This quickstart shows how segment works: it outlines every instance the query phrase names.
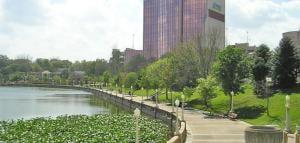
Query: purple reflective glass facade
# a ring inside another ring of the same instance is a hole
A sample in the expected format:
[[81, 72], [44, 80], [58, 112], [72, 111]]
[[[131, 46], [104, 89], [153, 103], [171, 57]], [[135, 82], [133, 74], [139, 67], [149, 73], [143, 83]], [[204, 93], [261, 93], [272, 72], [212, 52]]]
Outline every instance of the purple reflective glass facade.
[[[144, 0], [144, 56], [148, 59], [152, 58], [156, 59], [160, 57], [168, 52], [172, 49], [178, 46], [182, 38], [185, 42], [191, 40], [205, 29], [205, 20], [207, 9], [207, 0]], [[181, 28], [183, 28], [183, 32], [181, 35]], [[183, 22], [182, 19], [182, 13], [183, 15]]]

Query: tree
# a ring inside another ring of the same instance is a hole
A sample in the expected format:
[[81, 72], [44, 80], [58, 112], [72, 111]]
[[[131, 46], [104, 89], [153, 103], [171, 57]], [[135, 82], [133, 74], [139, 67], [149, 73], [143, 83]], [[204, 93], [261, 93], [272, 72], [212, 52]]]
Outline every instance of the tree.
[[131, 72], [127, 74], [126, 77], [125, 82], [125, 86], [126, 88], [130, 88], [131, 86], [135, 88], [136, 88], [138, 79], [138, 77], [137, 73], [133, 72]]
[[241, 92], [243, 91], [242, 86], [241, 86], [247, 77], [249, 77], [249, 72], [251, 68], [251, 64], [250, 64], [249, 60], [242, 49], [237, 48], [234, 46], [229, 46], [225, 48], [225, 49], [218, 53], [217, 60], [215, 64], [214, 65], [214, 70], [216, 77], [221, 83], [222, 88], [225, 95], [229, 95], [230, 97], [230, 101], [229, 106], [230, 104], [230, 110], [228, 111], [233, 111], [232, 107], [233, 101], [233, 97], [232, 92], [236, 95]]
[[125, 66], [126, 71], [129, 72], [136, 72], [145, 66], [146, 66], [147, 62], [148, 61], [144, 58], [145, 57], [141, 55], [137, 55], [133, 57], [132, 58]]
[[269, 73], [270, 69], [270, 65], [269, 64], [271, 55], [269, 47], [266, 45], [263, 44], [259, 46], [255, 52], [255, 56], [254, 65], [252, 70], [253, 76], [255, 83], [255, 89], [254, 90], [255, 94], [259, 96], [259, 97], [267, 95], [266, 90], [266, 78]]
[[103, 74], [103, 81], [105, 86], [107, 86], [110, 82], [109, 81], [111, 77], [110, 73], [107, 71], [106, 70]]
[[112, 54], [112, 56], [109, 61], [110, 69], [112, 74], [114, 75], [121, 71], [121, 70], [123, 66], [124, 60], [122, 52], [119, 52], [121, 51], [117, 49], [113, 49]]
[[217, 94], [216, 95], [215, 89], [216, 91], [217, 84], [216, 79], [211, 76], [209, 76], [205, 78], [200, 78], [196, 81], [198, 81], [198, 87], [197, 85], [196, 90], [195, 92], [199, 94], [201, 97], [204, 105], [207, 110], [209, 108], [211, 99], [215, 98]]
[[274, 68], [274, 72], [275, 84], [279, 86], [280, 88], [284, 89], [294, 87], [296, 84], [296, 79], [297, 75], [296, 70], [296, 63], [297, 61], [296, 57], [295, 48], [290, 38], [286, 37], [284, 37], [280, 42], [278, 49], [276, 51], [275, 58], [274, 63], [275, 61]]

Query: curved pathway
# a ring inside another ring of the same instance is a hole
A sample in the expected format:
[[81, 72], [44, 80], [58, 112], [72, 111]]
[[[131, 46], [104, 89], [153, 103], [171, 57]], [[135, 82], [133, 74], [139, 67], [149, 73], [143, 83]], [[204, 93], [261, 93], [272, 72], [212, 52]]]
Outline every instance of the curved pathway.
[[[249, 125], [244, 122], [240, 121], [233, 121], [226, 119], [209, 119], [204, 117], [206, 117], [201, 111], [197, 110], [189, 110], [184, 112], [184, 118], [187, 124], [187, 126], [188, 134], [186, 143], [245, 143], [244, 138], [244, 132], [245, 128], [249, 126]], [[164, 104], [159, 104], [159, 108], [167, 111], [172, 112], [172, 107], [168, 106]], [[145, 101], [142, 103], [155, 107], [155, 103], [151, 101]], [[132, 99], [138, 102], [142, 102], [142, 98], [136, 96]], [[125, 98], [130, 99], [130, 96], [126, 95]], [[181, 118], [181, 114], [183, 112], [179, 109], [180, 116]], [[114, 92], [111, 94], [115, 95], [117, 94]], [[123, 95], [119, 94], [117, 96], [121, 96]]]

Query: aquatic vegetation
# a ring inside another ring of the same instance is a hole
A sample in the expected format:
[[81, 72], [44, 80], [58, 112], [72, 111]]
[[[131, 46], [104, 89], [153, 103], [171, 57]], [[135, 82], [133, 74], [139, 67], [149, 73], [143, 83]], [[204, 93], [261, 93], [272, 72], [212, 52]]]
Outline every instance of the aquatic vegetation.
[[[5, 121], [0, 121], [0, 141], [11, 142], [102, 142], [123, 143], [135, 142], [135, 134], [136, 136], [135, 127], [135, 119], [132, 115], [124, 114], [102, 114], [100, 115], [96, 115], [88, 116], [84, 115], [62, 116], [55, 118], [37, 118], [29, 120]], [[141, 117], [139, 121], [140, 125], [140, 142], [146, 143], [147, 142], [166, 142], [168, 138], [168, 134], [169, 130], [168, 126], [164, 124], [159, 121], [151, 119], [145, 117]]]

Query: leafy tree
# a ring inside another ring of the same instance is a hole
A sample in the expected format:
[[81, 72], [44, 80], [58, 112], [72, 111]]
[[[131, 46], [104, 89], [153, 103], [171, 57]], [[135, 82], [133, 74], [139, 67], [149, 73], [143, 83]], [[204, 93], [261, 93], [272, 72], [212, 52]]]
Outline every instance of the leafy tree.
[[297, 63], [296, 57], [295, 48], [290, 38], [286, 37], [284, 37], [280, 42], [280, 44], [277, 50], [276, 51], [274, 63], [274, 72], [275, 84], [284, 89], [286, 88], [290, 88], [296, 85], [296, 61]]
[[136, 89], [138, 78], [138, 77], [137, 73], [133, 72], [131, 72], [127, 74], [126, 77], [125, 82], [125, 86], [126, 88], [130, 88], [132, 85], [134, 89], [135, 87]]
[[9, 63], [9, 58], [8, 57], [4, 55], [0, 55], [0, 70], [6, 67]]
[[198, 81], [198, 86], [196, 87], [196, 91], [195, 91], [197, 94], [201, 96], [203, 103], [207, 110], [209, 108], [211, 99], [215, 98], [217, 95], [215, 91], [216, 91], [217, 84], [216, 79], [211, 76], [209, 76], [205, 78], [200, 78], [196, 81]]
[[113, 49], [112, 54], [112, 56], [109, 61], [110, 69], [112, 74], [114, 75], [121, 71], [122, 68], [124, 63], [124, 57], [122, 53], [119, 49]]
[[103, 81], [105, 85], [105, 86], [109, 84], [110, 82], [109, 83], [111, 76], [111, 74], [107, 71], [106, 70], [103, 74]]
[[194, 92], [194, 89], [189, 87], [184, 87], [183, 92], [183, 93], [185, 96], [185, 97], [187, 100], [190, 99]]
[[254, 90], [256, 95], [260, 96], [258, 97], [266, 95], [265, 91], [266, 85], [266, 78], [269, 73], [270, 69], [270, 65], [269, 64], [271, 55], [270, 50], [268, 46], [263, 44], [264, 45], [260, 45], [255, 52], [255, 58], [254, 65], [252, 70], [253, 76], [255, 83], [255, 90]]
[[217, 60], [214, 66], [214, 71], [217, 78], [221, 83], [223, 91], [225, 94], [230, 96], [230, 101], [229, 105], [230, 105], [230, 110], [228, 111], [233, 111], [233, 109], [231, 109], [232, 106], [233, 96], [231, 93], [233, 91], [235, 96], [243, 90], [241, 85], [249, 75], [249, 72], [251, 68], [251, 65], [249, 60], [242, 49], [237, 48], [234, 46], [228, 46], [220, 52], [218, 53]]
[[146, 66], [147, 62], [147, 60], [143, 57], [145, 56], [139, 55], [133, 57], [132, 58], [125, 66], [126, 71], [129, 72], [136, 72], [145, 66]]
[[49, 60], [48, 59], [44, 59], [40, 58], [36, 60], [36, 63], [44, 70], [52, 71], [52, 68]]

